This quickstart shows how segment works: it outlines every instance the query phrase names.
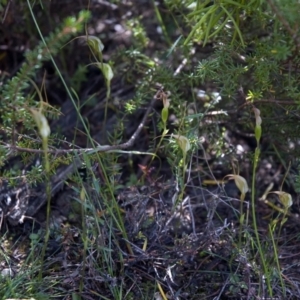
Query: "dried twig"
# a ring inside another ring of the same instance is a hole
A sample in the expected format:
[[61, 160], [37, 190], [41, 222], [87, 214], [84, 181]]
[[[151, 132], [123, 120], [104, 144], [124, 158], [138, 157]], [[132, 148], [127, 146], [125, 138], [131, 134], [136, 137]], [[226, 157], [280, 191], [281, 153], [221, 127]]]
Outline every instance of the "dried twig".
[[[48, 150], [48, 153], [53, 154], [60, 155], [73, 153], [76, 154], [84, 154], [82, 153], [90, 154], [100, 152], [117, 152], [118, 150], [122, 150], [130, 148], [134, 143], [140, 133], [145, 125], [148, 116], [153, 106], [155, 101], [156, 101], [161, 90], [159, 90], [153, 98], [141, 122], [133, 134], [128, 141], [122, 144], [114, 145], [98, 145], [97, 147], [93, 148], [70, 149], [60, 149]], [[45, 151], [37, 149], [25, 148], [11, 145], [7, 145], [2, 148], [9, 149], [10, 151], [14, 151], [41, 154]]]

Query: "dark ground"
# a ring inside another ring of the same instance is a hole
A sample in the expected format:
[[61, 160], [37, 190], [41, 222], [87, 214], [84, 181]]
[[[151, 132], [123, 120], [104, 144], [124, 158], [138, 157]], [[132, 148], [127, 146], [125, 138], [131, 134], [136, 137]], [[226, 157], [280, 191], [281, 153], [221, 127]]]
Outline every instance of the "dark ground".
[[[242, 227], [241, 248], [238, 247], [240, 202], [238, 190], [232, 180], [224, 186], [220, 183], [226, 174], [231, 174], [233, 161], [250, 185], [252, 174], [252, 154], [256, 146], [254, 135], [245, 130], [244, 122], [251, 119], [248, 108], [243, 107], [243, 97], [239, 96], [235, 104], [226, 108], [230, 116], [224, 119], [207, 116], [202, 119], [199, 135], [204, 141], [197, 151], [193, 152], [191, 165], [182, 203], [173, 204], [179, 194], [173, 167], [168, 160], [168, 153], [162, 149], [157, 152], [159, 159], [152, 160], [152, 156], [122, 154], [112, 163], [119, 168], [114, 177], [114, 194], [123, 216], [128, 241], [124, 240], [115, 226], [109, 227], [105, 216], [101, 221], [101, 234], [94, 235], [95, 219], [92, 215], [85, 219], [90, 245], [83, 265], [82, 219], [77, 205], [80, 187], [76, 181], [68, 180], [63, 189], [53, 195], [51, 206], [52, 231], [45, 263], [44, 281], [39, 292], [55, 299], [71, 299], [72, 294], [80, 292], [82, 299], [117, 299], [111, 288], [122, 285], [124, 293], [121, 299], [163, 299], [157, 288], [158, 282], [170, 299], [270, 299], [264, 282], [260, 259], [254, 244], [251, 208], [249, 225]], [[154, 82], [149, 85], [149, 89], [140, 108], [131, 115], [125, 114], [125, 104], [133, 99], [141, 89], [140, 77], [144, 70], [136, 69], [129, 57], [120, 54], [136, 45], [131, 30], [125, 30], [126, 12], [131, 11], [136, 16], [141, 16], [149, 41], [145, 51], [152, 58], [168, 49], [162, 35], [157, 34], [153, 6], [145, 0], [141, 7], [125, 4], [117, 6], [106, 1], [92, 2], [90, 9], [93, 16], [89, 30], [100, 37], [105, 46], [104, 59], [115, 61], [116, 72], [112, 84], [112, 104], [108, 109], [107, 119], [105, 123], [106, 91], [101, 71], [89, 66], [85, 80], [77, 89], [83, 118], [88, 121], [90, 133], [96, 143], [106, 144], [126, 142], [137, 128], [158, 89]], [[256, 217], [264, 251], [272, 279], [273, 299], [297, 299], [300, 294], [299, 257], [299, 199], [293, 184], [292, 167], [284, 186], [284, 191], [291, 193], [294, 199], [291, 213], [280, 234], [275, 230], [280, 270], [286, 286], [286, 297], [284, 298], [276, 264], [268, 226], [279, 214], [263, 201], [259, 199], [271, 184], [275, 185], [272, 190], [279, 190], [287, 167], [272, 149], [273, 137], [268, 132], [262, 137], [262, 156], [256, 175]], [[13, 270], [15, 276], [22, 271], [32, 251], [40, 251], [40, 245], [33, 247], [34, 238], [44, 230], [46, 210], [45, 205], [33, 215], [33, 219], [12, 227], [2, 219], [1, 253], [9, 259], [0, 258], [0, 270], [3, 276], [8, 267]], [[62, 115], [59, 119], [50, 121], [52, 132], [61, 131], [68, 141], [82, 148], [91, 147], [73, 104], [67, 96], [61, 83], [50, 63], [46, 63], [43, 71], [46, 75], [47, 96], [50, 104], [61, 109]], [[23, 59], [22, 46], [29, 49], [36, 43], [36, 37], [29, 37], [27, 32], [20, 29], [25, 21], [15, 3], [11, 2], [2, 29], [0, 70], [7, 75], [1, 80], [7, 80], [16, 73]], [[162, 134], [157, 127], [162, 107], [161, 101], [156, 100], [143, 130], [130, 150], [145, 152], [154, 152], [159, 140], [152, 137]], [[89, 51], [75, 41], [62, 50], [65, 54], [57, 59], [67, 82], [71, 83], [79, 64], [89, 64]], [[84, 184], [92, 200], [97, 198], [99, 220], [105, 215], [106, 200], [99, 195], [91, 178], [95, 177], [101, 188], [106, 184], [104, 172], [92, 158], [93, 172], [85, 171]], [[38, 20], [45, 35], [55, 27], [52, 18], [60, 11], [59, 19], [72, 14], [70, 1], [56, 2], [51, 1], [48, 8], [48, 18]], [[111, 251], [113, 276], [104, 266], [103, 254], [96, 251], [100, 247], [109, 247]], [[213, 54], [213, 44], [199, 50], [194, 56], [194, 61]], [[176, 70], [180, 62], [180, 56], [163, 62], [172, 73]], [[122, 135], [115, 141], [110, 136], [125, 123]], [[251, 203], [249, 192], [244, 203], [244, 212]], [[271, 194], [267, 199], [279, 205], [278, 199]], [[36, 76], [37, 85], [41, 86], [43, 76]], [[279, 144], [278, 149], [288, 149], [288, 145]], [[14, 158], [6, 162], [5, 168], [10, 167]], [[109, 154], [104, 154], [104, 160], [110, 163]], [[132, 246], [133, 253], [128, 253], [127, 244]], [[85, 275], [80, 288], [83, 267]], [[78, 4], [74, 13], [83, 8]], [[211, 90], [209, 85], [200, 89]], [[107, 241], [110, 234], [114, 240]], [[58, 147], [67, 147], [65, 142]]]

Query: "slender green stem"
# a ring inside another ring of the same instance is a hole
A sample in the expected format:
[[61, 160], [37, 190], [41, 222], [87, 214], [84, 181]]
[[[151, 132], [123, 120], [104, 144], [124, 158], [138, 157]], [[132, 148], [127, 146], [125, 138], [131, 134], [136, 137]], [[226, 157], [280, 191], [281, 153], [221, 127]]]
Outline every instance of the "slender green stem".
[[46, 174], [46, 192], [47, 198], [46, 227], [45, 237], [42, 250], [41, 257], [41, 266], [38, 278], [40, 282], [42, 279], [43, 269], [43, 265], [46, 251], [50, 235], [50, 214], [51, 206], [50, 208], [51, 197], [50, 168], [48, 153], [48, 142], [47, 138], [43, 138], [44, 161], [44, 162]]
[[[269, 230], [271, 237], [273, 247], [274, 251], [274, 259], [276, 263], [276, 265], [279, 275], [279, 277], [282, 289], [284, 297], [286, 297], [286, 290], [284, 282], [282, 276], [281, 272], [281, 268], [279, 262], [277, 249], [278, 245], [276, 244], [279, 242], [275, 242], [275, 241], [271, 226], [269, 224]], [[280, 226], [280, 230], [281, 228], [283, 226]], [[279, 234], [278, 236], [280, 236]]]
[[238, 249], [241, 249], [241, 243], [243, 228], [244, 219], [243, 206], [243, 202], [240, 198], [240, 218], [239, 233], [239, 240]]
[[255, 153], [253, 166], [252, 187], [252, 191], [251, 200], [252, 210], [253, 224], [256, 240], [256, 244], [259, 252], [261, 264], [262, 264], [264, 276], [265, 276], [267, 284], [270, 297], [272, 297], [273, 293], [270, 282], [270, 280], [266, 263], [264, 252], [263, 252], [261, 244], [257, 225], [255, 204], [255, 177], [257, 166], [258, 161], [259, 159], [260, 153], [259, 144], [255, 150]]

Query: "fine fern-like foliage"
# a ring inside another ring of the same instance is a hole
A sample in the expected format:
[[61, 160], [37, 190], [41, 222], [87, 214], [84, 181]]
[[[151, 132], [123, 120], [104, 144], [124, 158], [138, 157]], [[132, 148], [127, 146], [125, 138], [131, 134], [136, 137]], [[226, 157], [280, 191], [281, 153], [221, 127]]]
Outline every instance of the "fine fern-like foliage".
[[[184, 43], [175, 47], [179, 49], [191, 48], [192, 44], [198, 44], [200, 49], [209, 44], [213, 44], [212, 54], [191, 65], [188, 75], [180, 74], [181, 82], [175, 87], [181, 91], [183, 85], [208, 86], [219, 92], [222, 99], [215, 107], [227, 111], [236, 111], [243, 124], [240, 129], [247, 129], [247, 104], [255, 103], [259, 108], [264, 119], [264, 131], [272, 143], [284, 145], [283, 153], [291, 152], [292, 156], [299, 156], [300, 153], [297, 148], [289, 148], [287, 141], [287, 135], [290, 142], [297, 143], [297, 139], [300, 135], [300, 129], [297, 125], [297, 119], [300, 96], [300, 91], [298, 85], [300, 75], [297, 70], [299, 65], [299, 48], [296, 31], [297, 25], [297, 10], [291, 7], [299, 7], [299, 3], [295, 1], [277, 1], [269, 0], [264, 3], [260, 1], [179, 1], [164, 1], [175, 14], [181, 12], [177, 22], [185, 22], [190, 31], [185, 32], [187, 37]], [[188, 103], [192, 103], [194, 99], [190, 96], [184, 98]], [[196, 102], [200, 113], [203, 108]], [[190, 79], [186, 81], [181, 79], [185, 76]], [[192, 56], [187, 58], [192, 60]]]
[[[53, 108], [45, 103], [38, 89], [34, 83], [35, 76], [42, 67], [44, 62], [48, 61], [51, 56], [55, 56], [61, 48], [74, 35], [82, 31], [85, 22], [89, 19], [90, 13], [86, 11], [82, 11], [77, 18], [71, 17], [67, 18], [62, 25], [36, 46], [34, 50], [29, 50], [25, 55], [25, 61], [22, 65], [19, 70], [13, 78], [7, 80], [0, 91], [0, 98], [1, 132], [3, 137], [0, 149], [0, 160], [3, 165], [6, 160], [11, 157], [12, 151], [16, 146], [24, 148], [37, 149], [41, 148], [41, 142], [34, 131], [35, 125], [30, 109], [39, 107], [43, 109], [43, 113], [47, 116], [57, 116], [57, 111]], [[24, 160], [33, 155], [27, 153], [22, 155]], [[30, 94], [29, 91], [32, 85], [37, 92]], [[36, 94], [38, 94], [41, 101], [36, 101]]]

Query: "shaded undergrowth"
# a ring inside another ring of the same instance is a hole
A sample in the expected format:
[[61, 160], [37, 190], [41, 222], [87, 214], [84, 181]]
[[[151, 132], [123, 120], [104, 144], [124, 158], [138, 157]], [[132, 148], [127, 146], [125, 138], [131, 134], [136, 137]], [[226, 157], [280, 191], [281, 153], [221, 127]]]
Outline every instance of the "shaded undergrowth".
[[[24, 19], [31, 37], [26, 55], [15, 60], [24, 62], [15, 72], [9, 58], [16, 49], [10, 46], [4, 56], [1, 97], [1, 179], [0, 298], [71, 299], [267, 299], [296, 299], [300, 294], [298, 268], [299, 252], [298, 183], [298, 89], [298, 45], [288, 47], [295, 41], [292, 14], [285, 16], [289, 6], [284, 1], [277, 7], [271, 0], [268, 7], [259, 2], [225, 1], [220, 7], [216, 4], [177, 3], [170, 1], [133, 6], [125, 2], [93, 4], [89, 7], [92, 17], [85, 11], [66, 19], [61, 27], [52, 22], [53, 9], [61, 8], [61, 14], [55, 14], [59, 20], [79, 9], [54, 2], [44, 8], [27, 4]], [[18, 200], [23, 199], [26, 208], [28, 198], [16, 192], [14, 200], [4, 191], [4, 186], [17, 187], [21, 183], [27, 183], [33, 197], [39, 186], [44, 188], [60, 167], [79, 160], [81, 164], [51, 196], [31, 215], [13, 222], [12, 211], [18, 212]], [[19, 10], [12, 2], [5, 13], [6, 28], [11, 25], [10, 14]], [[12, 31], [9, 38], [24, 44], [25, 33]], [[47, 26], [54, 27], [48, 37], [44, 38]], [[78, 37], [70, 42], [71, 35]], [[37, 28], [40, 36], [34, 35]]]

